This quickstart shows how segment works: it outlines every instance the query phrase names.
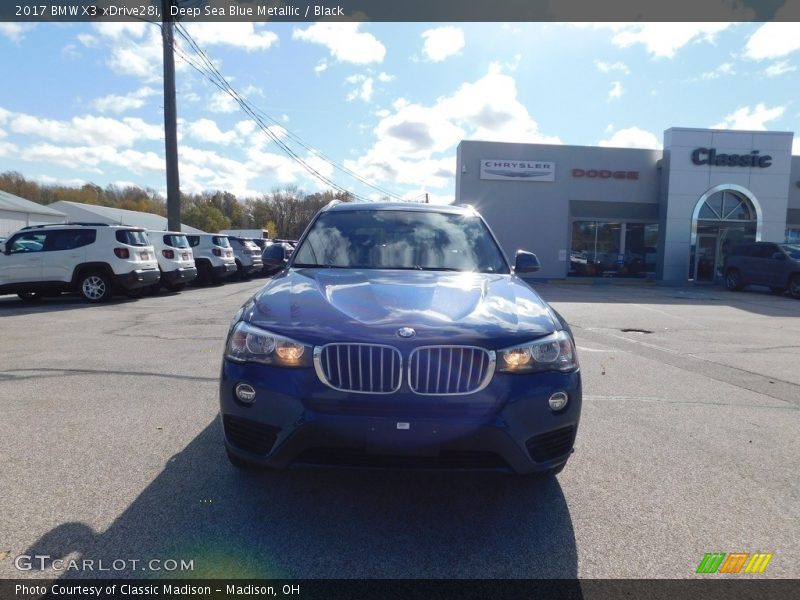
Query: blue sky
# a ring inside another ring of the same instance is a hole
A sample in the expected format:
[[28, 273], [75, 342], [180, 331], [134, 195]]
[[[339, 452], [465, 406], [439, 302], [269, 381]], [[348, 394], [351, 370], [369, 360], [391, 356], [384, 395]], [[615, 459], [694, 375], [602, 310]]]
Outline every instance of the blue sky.
[[[456, 146], [463, 139], [659, 148], [664, 129], [675, 126], [800, 132], [800, 23], [559, 24], [417, 23], [189, 23], [184, 27], [236, 90], [275, 121], [271, 129], [318, 171], [363, 198], [380, 198], [380, 192], [335, 169], [321, 157], [287, 138], [286, 131], [373, 184], [400, 197], [415, 198], [426, 192], [437, 202], [450, 202], [453, 196]], [[135, 184], [165, 191], [160, 28], [147, 23], [35, 24], [0, 23], [3, 86], [0, 90], [0, 170], [14, 170], [44, 183]], [[292, 183], [308, 193], [329, 188], [291, 160], [226, 96], [177, 56], [177, 75], [181, 187], [185, 192], [224, 189], [242, 196], [260, 195]], [[793, 151], [800, 156], [800, 138], [796, 134]], [[193, 56], [185, 42], [181, 52]]]

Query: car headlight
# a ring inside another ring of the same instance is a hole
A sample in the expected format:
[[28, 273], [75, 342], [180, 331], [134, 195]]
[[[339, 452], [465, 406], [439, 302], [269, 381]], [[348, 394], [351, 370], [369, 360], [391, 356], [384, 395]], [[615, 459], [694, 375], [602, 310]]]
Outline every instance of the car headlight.
[[577, 356], [574, 344], [568, 333], [562, 330], [535, 341], [504, 349], [497, 352], [498, 357], [497, 370], [501, 372], [522, 373], [545, 371], [570, 371], [579, 368]]
[[243, 321], [239, 321], [234, 327], [229, 337], [224, 357], [236, 362], [253, 362], [288, 367], [308, 367], [312, 365], [312, 348], [289, 338], [261, 329]]

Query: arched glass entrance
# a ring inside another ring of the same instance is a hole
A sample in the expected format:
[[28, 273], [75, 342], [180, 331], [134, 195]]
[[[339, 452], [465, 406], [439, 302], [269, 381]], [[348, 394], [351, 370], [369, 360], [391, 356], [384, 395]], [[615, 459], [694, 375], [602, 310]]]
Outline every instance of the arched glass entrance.
[[730, 250], [738, 244], [750, 241], [760, 241], [762, 219], [760, 206], [750, 191], [740, 186], [728, 184], [711, 188], [700, 198], [693, 213], [691, 237], [690, 280], [712, 282], [719, 274], [725, 259]]

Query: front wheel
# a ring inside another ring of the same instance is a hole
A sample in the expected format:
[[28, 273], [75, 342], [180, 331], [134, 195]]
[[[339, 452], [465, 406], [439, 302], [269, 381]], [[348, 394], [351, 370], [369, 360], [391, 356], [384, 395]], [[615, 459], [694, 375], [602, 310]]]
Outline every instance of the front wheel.
[[729, 269], [726, 274], [725, 281], [726, 288], [731, 291], [736, 291], [740, 290], [743, 286], [741, 275], [737, 269]]
[[110, 299], [111, 295], [111, 282], [107, 275], [99, 272], [91, 272], [81, 276], [78, 285], [78, 289], [83, 298], [87, 301], [93, 303], [98, 303]]
[[800, 274], [796, 274], [792, 276], [790, 281], [789, 290], [792, 297], [796, 299], [800, 299]]

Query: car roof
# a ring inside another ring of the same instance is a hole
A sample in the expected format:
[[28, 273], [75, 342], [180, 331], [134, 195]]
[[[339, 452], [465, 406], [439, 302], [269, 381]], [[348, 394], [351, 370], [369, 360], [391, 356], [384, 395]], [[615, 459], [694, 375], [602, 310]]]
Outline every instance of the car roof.
[[422, 204], [424, 203], [400, 202], [340, 202], [330, 204], [322, 210], [333, 212], [360, 211], [406, 211], [429, 212], [470, 215], [477, 214], [474, 208], [468, 205]]

